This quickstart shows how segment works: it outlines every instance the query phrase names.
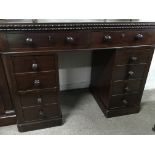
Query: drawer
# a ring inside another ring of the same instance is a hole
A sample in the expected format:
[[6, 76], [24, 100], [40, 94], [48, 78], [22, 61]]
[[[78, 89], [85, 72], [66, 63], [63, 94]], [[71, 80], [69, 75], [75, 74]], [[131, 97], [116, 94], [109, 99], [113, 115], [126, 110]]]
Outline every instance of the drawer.
[[39, 55], [35, 56], [36, 55], [32, 56], [12, 56], [12, 58], [11, 56], [13, 65], [14, 73], [34, 72], [36, 72], [52, 70], [56, 68], [56, 63], [57, 65], [56, 59], [56, 55], [52, 54], [54, 55], [49, 55], [37, 56]]
[[72, 48], [79, 48], [88, 46], [88, 33], [86, 32], [54, 32], [52, 33], [15, 33], [17, 34], [9, 33], [7, 34], [8, 40], [8, 41], [10, 48], [36, 48], [49, 47], [54, 49], [58, 49], [67, 48], [65, 49]]
[[15, 75], [16, 82], [17, 86], [17, 90], [20, 91], [33, 90], [37, 89], [41, 89], [57, 87], [58, 83], [58, 79], [57, 75], [58, 76], [56, 71], [51, 71], [49, 72], [33, 73], [21, 74]]
[[2, 51], [6, 50], [7, 46], [7, 40], [5, 39], [7, 39], [5, 34], [4, 33], [0, 33], [0, 51]]
[[60, 113], [60, 109], [58, 104], [48, 104], [50, 105], [39, 106], [33, 107], [23, 108], [22, 111], [23, 111], [23, 115], [25, 122], [28, 121], [35, 121], [45, 119], [47, 119], [52, 117], [56, 117], [61, 115]]
[[119, 80], [134, 79], [140, 79], [144, 78], [145, 75], [147, 70], [147, 66], [146, 64], [143, 64], [139, 65], [131, 65], [119, 66], [115, 66], [113, 73], [113, 75], [112, 79], [115, 81]]
[[140, 101], [139, 100], [139, 94], [135, 93], [131, 94], [119, 95], [112, 96], [108, 106], [108, 108], [112, 109], [115, 108], [119, 107], [117, 108], [124, 107], [130, 107], [138, 105]]
[[43, 105], [57, 103], [58, 103], [58, 91], [55, 89], [54, 89], [50, 91], [45, 91], [33, 92], [29, 92], [20, 94], [20, 98], [21, 104], [23, 107], [28, 107], [30, 106]]
[[133, 48], [131, 49], [117, 49], [116, 54], [115, 64], [117, 65], [132, 64], [138, 64], [149, 63], [151, 61], [153, 54], [153, 50], [154, 52], [153, 48]]
[[92, 48], [96, 48], [113, 47], [128, 46], [145, 45], [149, 45], [154, 44], [155, 40], [155, 38], [151, 31], [150, 32], [143, 30], [144, 31], [140, 31], [132, 30], [134, 31], [128, 30], [130, 31], [126, 30], [127, 31], [116, 31], [118, 32], [110, 31], [92, 32], [91, 35], [91, 44]]
[[141, 80], [129, 80], [125, 81], [121, 81], [113, 82], [111, 90], [112, 94], [112, 95], [121, 94], [136, 92], [138, 92], [140, 89], [142, 82]]

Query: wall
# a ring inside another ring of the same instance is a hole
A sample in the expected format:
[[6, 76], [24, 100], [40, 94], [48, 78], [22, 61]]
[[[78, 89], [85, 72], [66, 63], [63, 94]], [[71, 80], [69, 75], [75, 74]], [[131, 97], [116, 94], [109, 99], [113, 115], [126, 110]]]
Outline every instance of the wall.
[[[88, 87], [90, 83], [91, 69], [91, 52], [87, 51], [82, 51], [78, 52], [76, 51], [75, 53], [69, 52], [62, 53], [58, 55], [59, 57], [59, 73], [60, 85], [60, 89], [63, 90], [79, 88], [83, 88]], [[154, 89], [155, 87], [155, 55], [154, 55], [151, 66], [145, 89]]]
[[90, 83], [91, 69], [91, 52], [87, 51], [81, 51], [79, 52], [74, 52], [76, 53], [68, 52], [62, 53], [58, 55], [59, 57], [59, 71], [60, 89], [62, 90], [79, 88], [83, 88], [88, 87]]
[[145, 87], [145, 89], [155, 89], [155, 54], [154, 54], [151, 65], [147, 80]]

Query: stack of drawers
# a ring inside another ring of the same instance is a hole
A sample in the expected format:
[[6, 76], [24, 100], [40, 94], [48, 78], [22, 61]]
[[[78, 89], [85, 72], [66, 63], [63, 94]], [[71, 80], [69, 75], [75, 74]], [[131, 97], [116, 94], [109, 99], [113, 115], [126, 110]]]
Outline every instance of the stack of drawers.
[[106, 54], [95, 52], [94, 51], [93, 60], [92, 76], [91, 83], [91, 89], [95, 98], [100, 106], [106, 117], [112, 117], [117, 116], [139, 112], [141, 99], [145, 84], [149, 69], [153, 54], [154, 49], [150, 47], [138, 47], [136, 48], [126, 48], [109, 50], [105, 51]]
[[153, 52], [154, 51], [150, 48], [131, 48], [129, 49], [117, 49], [115, 55], [114, 66], [112, 75], [111, 90], [110, 92], [111, 96], [107, 105], [107, 108], [111, 110], [123, 109], [127, 109], [136, 107], [140, 107], [139, 106], [141, 100], [142, 94], [147, 76], [147, 73], [149, 69], [152, 58]]
[[12, 86], [14, 91], [12, 92], [14, 97], [17, 114], [18, 120], [18, 127], [20, 131], [26, 131], [38, 128], [50, 127], [51, 126], [58, 125], [62, 123], [60, 106], [58, 101], [59, 85], [58, 73], [57, 64], [57, 54], [35, 54], [19, 55], [21, 54], [12, 55], [7, 58], [7, 62], [9, 65], [10, 70], [9, 71], [12, 78], [11, 80]]

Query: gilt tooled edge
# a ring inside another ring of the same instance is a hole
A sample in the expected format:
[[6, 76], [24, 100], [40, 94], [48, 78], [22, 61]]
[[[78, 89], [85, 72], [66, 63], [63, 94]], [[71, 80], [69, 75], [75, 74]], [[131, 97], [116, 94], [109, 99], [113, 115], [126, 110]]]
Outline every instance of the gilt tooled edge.
[[21, 24], [23, 23], [15, 24], [0, 24], [0, 31], [60, 31], [77, 30], [120, 30], [137, 29], [155, 29], [155, 22], [153, 23], [147, 23], [143, 22], [145, 23], [57, 23], [41, 24], [37, 23], [33, 24]]

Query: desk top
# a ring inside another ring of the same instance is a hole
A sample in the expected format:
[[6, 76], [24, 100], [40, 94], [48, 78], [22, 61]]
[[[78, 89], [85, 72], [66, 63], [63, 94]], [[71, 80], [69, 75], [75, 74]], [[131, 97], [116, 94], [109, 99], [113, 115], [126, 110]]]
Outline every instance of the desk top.
[[1, 19], [0, 22], [0, 24], [18, 23], [30, 23], [28, 24], [35, 23], [105, 23], [109, 22], [107, 23], [112, 22], [145, 22], [147, 21], [143, 21], [138, 19]]
[[50, 19], [1, 19], [0, 22], [0, 31], [59, 31], [78, 30], [119, 30], [124, 29], [122, 30], [129, 29], [155, 29], [155, 22], [138, 20], [139, 19], [84, 19], [86, 20], [82, 19]]

